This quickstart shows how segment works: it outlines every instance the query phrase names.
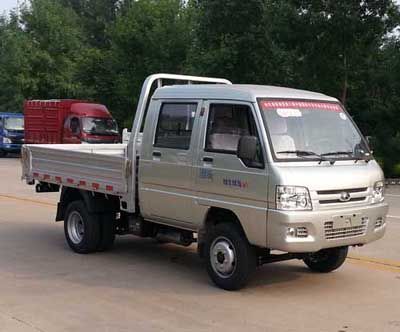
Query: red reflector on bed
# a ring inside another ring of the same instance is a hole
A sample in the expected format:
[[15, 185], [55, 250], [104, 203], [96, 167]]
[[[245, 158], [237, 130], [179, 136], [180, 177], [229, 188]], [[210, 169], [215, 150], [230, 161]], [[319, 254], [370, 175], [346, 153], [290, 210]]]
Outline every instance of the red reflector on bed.
[[302, 101], [294, 100], [265, 100], [260, 103], [263, 109], [291, 108], [304, 109], [314, 109], [330, 111], [342, 112], [343, 110], [340, 104], [335, 103], [321, 102]]

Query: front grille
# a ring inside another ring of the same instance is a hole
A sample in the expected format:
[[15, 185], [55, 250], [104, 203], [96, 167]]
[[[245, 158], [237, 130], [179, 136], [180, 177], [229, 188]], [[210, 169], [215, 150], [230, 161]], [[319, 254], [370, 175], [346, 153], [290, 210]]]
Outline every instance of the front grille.
[[12, 138], [11, 140], [12, 144], [24, 144], [24, 139], [22, 138], [23, 139]]
[[367, 187], [363, 187], [363, 188], [342, 189], [334, 190], [323, 190], [317, 191], [318, 195], [331, 195], [340, 194], [343, 192], [354, 193], [358, 193], [367, 191], [368, 189]]
[[[367, 201], [368, 197], [368, 187], [361, 187], [357, 188], [344, 189], [324, 190], [317, 190], [319, 204], [323, 205], [334, 204], [354, 203]], [[343, 199], [343, 194], [347, 195], [346, 199]]]
[[359, 236], [365, 235], [368, 223], [368, 221], [367, 220], [363, 220], [361, 225], [355, 226], [346, 227], [338, 228], [333, 228], [334, 226], [333, 221], [329, 221], [324, 223], [325, 238], [328, 240], [332, 240], [341, 239]]
[[[320, 204], [326, 204], [341, 203], [345, 203], [339, 199], [333, 199], [331, 200], [319, 200]], [[346, 202], [358, 202], [366, 200], [366, 197], [353, 197], [355, 198], [350, 198], [350, 200]]]

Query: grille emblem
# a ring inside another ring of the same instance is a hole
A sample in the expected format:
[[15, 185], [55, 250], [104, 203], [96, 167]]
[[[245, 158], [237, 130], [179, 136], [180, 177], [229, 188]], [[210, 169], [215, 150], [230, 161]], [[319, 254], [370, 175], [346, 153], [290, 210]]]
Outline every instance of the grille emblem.
[[350, 201], [351, 197], [349, 193], [347, 192], [341, 192], [339, 200], [342, 202], [346, 202]]

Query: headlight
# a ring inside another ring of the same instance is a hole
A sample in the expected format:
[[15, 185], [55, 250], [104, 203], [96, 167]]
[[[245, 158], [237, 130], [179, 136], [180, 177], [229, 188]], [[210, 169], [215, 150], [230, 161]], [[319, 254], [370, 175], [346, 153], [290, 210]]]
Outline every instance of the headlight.
[[6, 144], [11, 144], [12, 142], [10, 138], [4, 137], [3, 138], [3, 143]]
[[308, 190], [306, 187], [290, 186], [276, 186], [276, 205], [277, 209], [282, 210], [312, 210], [312, 205], [310, 195]]
[[384, 183], [383, 181], [379, 181], [374, 184], [372, 195], [373, 201], [373, 203], [379, 203], [383, 201], [384, 199]]

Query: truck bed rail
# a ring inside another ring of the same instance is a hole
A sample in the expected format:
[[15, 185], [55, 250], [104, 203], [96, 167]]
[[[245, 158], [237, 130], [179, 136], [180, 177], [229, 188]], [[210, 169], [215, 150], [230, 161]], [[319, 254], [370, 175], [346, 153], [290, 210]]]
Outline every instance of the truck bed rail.
[[109, 145], [105, 144], [93, 145], [63, 145], [51, 144], [49, 145], [28, 145], [24, 146], [22, 152], [23, 178], [30, 182], [33, 180], [55, 184], [108, 194], [117, 195], [122, 195], [127, 193], [127, 176], [130, 170], [130, 163], [126, 157], [126, 145], [122, 144], [117, 144]]

